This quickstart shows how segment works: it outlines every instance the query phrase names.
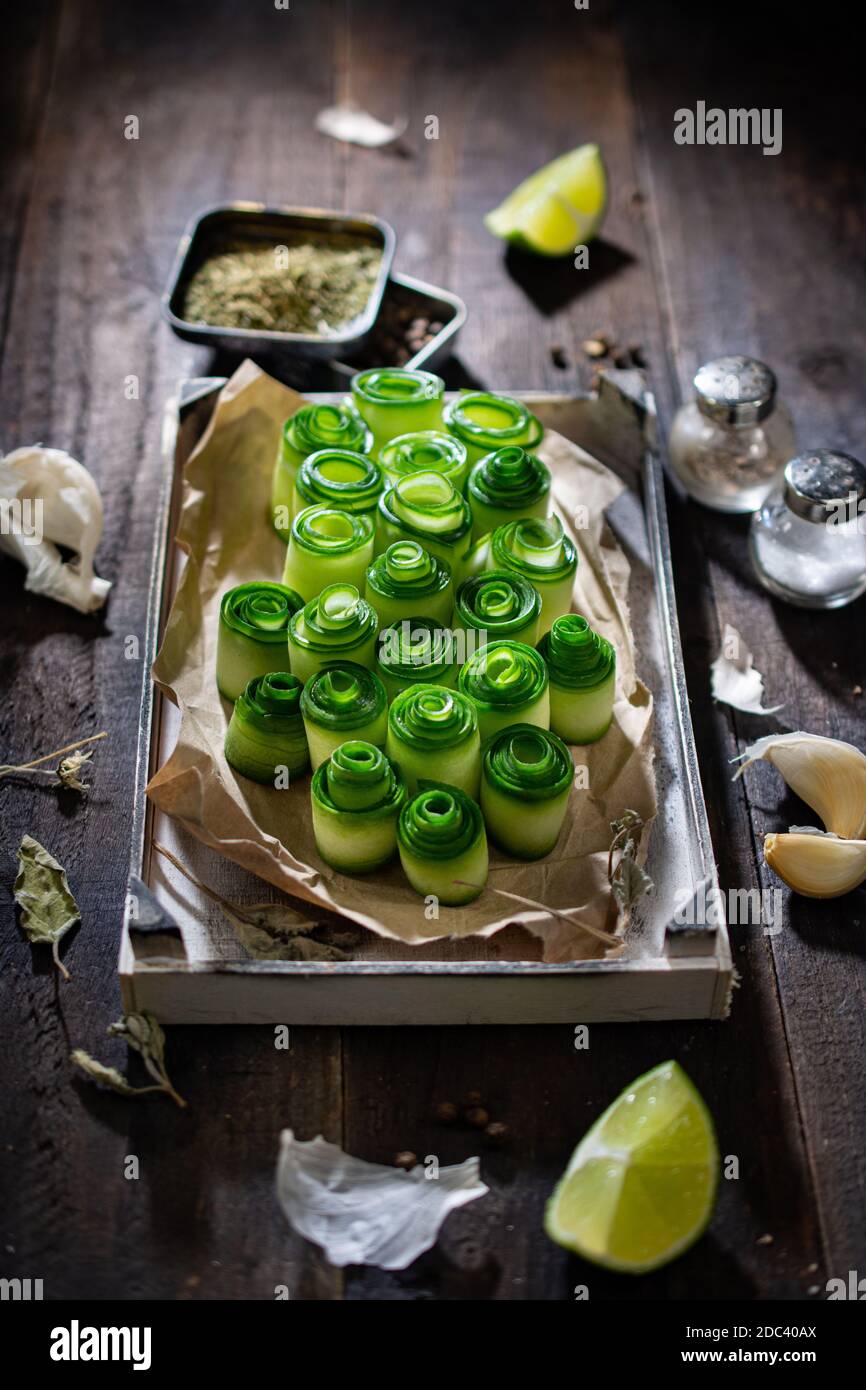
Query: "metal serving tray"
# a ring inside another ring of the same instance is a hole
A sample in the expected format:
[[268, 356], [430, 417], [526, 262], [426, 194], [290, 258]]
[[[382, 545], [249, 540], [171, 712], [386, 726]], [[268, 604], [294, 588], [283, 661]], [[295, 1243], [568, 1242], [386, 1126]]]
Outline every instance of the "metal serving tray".
[[[237, 202], [205, 208], [191, 219], [180, 242], [166, 290], [161, 301], [163, 315], [177, 335], [186, 340], [247, 355], [269, 353], [326, 359], [359, 350], [374, 325], [388, 279], [396, 243], [395, 233], [388, 223], [367, 213], [350, 215], [317, 209], [275, 206], [249, 202]], [[356, 318], [345, 332], [325, 336], [263, 330], [246, 330], [192, 322], [182, 317], [185, 292], [191, 276], [213, 250], [235, 238], [266, 238], [279, 244], [279, 238], [298, 231], [326, 236], [334, 233], [351, 236], [378, 247], [383, 255], [379, 272], [364, 313]]]
[[[164, 490], [155, 529], [135, 793], [131, 870], [119, 965], [125, 1009], [149, 1009], [166, 1023], [423, 1024], [578, 1022], [727, 1016], [733, 971], [726, 928], [708, 919], [708, 905], [718, 908], [718, 884], [692, 732], [677, 622], [661, 466], [654, 444], [654, 412], [638, 372], [612, 372], [603, 377], [597, 394], [572, 398], [516, 392], [548, 426], [570, 437], [608, 465], [628, 486], [606, 515], [632, 565], [630, 592], [639, 673], [654, 692], [656, 765], [659, 811], [650, 839], [647, 866], [656, 886], [636, 912], [621, 957], [548, 966], [541, 961], [539, 943], [520, 928], [510, 926], [490, 939], [442, 940], [416, 949], [366, 933], [354, 960], [333, 964], [249, 960], [217, 908], [151, 846], [159, 839], [203, 882], [227, 899], [248, 903], [275, 896], [269, 886], [207, 848], [148, 803], [143, 788], [174, 745], [179, 719], [175, 706], [154, 692], [149, 673], [183, 562], [172, 542], [177, 521], [182, 467], [209, 420], [222, 379], [207, 378], [184, 382], [166, 417]], [[687, 926], [674, 920], [684, 885], [694, 892], [695, 909]]]

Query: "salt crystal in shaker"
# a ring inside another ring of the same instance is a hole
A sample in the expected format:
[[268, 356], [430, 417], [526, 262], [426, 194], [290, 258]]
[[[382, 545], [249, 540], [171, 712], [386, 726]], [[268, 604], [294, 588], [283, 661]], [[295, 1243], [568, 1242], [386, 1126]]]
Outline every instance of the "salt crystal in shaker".
[[707, 506], [733, 513], [751, 512], [761, 505], [781, 476], [784, 465], [795, 451], [794, 431], [788, 411], [776, 398], [776, 379], [771, 369], [756, 359], [743, 356], [725, 356], [703, 365], [694, 378], [695, 399], [682, 407], [675, 416], [669, 436], [669, 460], [672, 469], [690, 495]]
[[774, 490], [752, 520], [750, 542], [753, 564], [762, 583], [771, 593], [801, 607], [834, 608], [847, 604], [866, 591], [866, 467], [850, 456], [822, 448], [792, 459], [785, 467], [783, 485]]

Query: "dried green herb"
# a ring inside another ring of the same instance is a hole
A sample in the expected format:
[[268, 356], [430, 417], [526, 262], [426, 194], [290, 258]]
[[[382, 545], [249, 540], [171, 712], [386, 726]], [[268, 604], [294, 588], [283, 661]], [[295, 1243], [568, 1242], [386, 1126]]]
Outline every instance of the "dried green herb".
[[359, 934], [308, 919], [292, 908], [278, 903], [237, 904], [227, 900], [196, 877], [163, 845], [154, 840], [153, 847], [167, 859], [197, 888], [218, 905], [249, 953], [258, 959], [308, 961], [343, 961], [351, 959], [348, 949], [357, 944]]
[[162, 1091], [171, 1097], [179, 1107], [185, 1108], [188, 1102], [177, 1093], [170, 1080], [165, 1067], [165, 1037], [162, 1028], [150, 1013], [131, 1013], [108, 1027], [107, 1035], [122, 1037], [128, 1046], [141, 1054], [146, 1069], [156, 1082], [155, 1086], [133, 1087], [117, 1069], [104, 1065], [81, 1049], [73, 1050], [69, 1059], [92, 1080], [108, 1086], [121, 1094], [135, 1096]]
[[143, 1087], [133, 1087], [116, 1068], [103, 1064], [82, 1049], [76, 1049], [70, 1055], [70, 1060], [86, 1074], [93, 1081], [106, 1086], [121, 1094], [128, 1096], [135, 1096], [153, 1093], [164, 1089], [160, 1084]]
[[[88, 789], [89, 784], [81, 782], [78, 775], [81, 769], [92, 757], [92, 753], [82, 754], [79, 750], [89, 744], [107, 738], [107, 732], [101, 732], [65, 746], [53, 752], [20, 765], [0, 765], [0, 779], [16, 774], [25, 774], [43, 775], [57, 778], [60, 785], [68, 789], [83, 792]], [[53, 769], [41, 766], [52, 761], [61, 757], [59, 765]]]
[[19, 869], [14, 886], [14, 895], [21, 911], [20, 925], [33, 943], [51, 944], [54, 962], [65, 979], [70, 979], [70, 973], [59, 959], [58, 950], [59, 941], [67, 931], [81, 920], [79, 908], [70, 890], [65, 869], [39, 842], [29, 835], [24, 835], [17, 853]]
[[382, 252], [376, 247], [347, 236], [335, 235], [327, 240], [288, 239], [279, 245], [255, 240], [238, 240], [206, 259], [193, 275], [186, 290], [183, 313], [188, 321], [235, 328], [326, 335], [342, 329], [365, 310], [379, 272]]
[[634, 903], [653, 889], [653, 881], [637, 861], [637, 854], [644, 821], [637, 811], [628, 809], [617, 819], [611, 822], [612, 839], [608, 860], [608, 875], [612, 891], [620, 910], [627, 918]]

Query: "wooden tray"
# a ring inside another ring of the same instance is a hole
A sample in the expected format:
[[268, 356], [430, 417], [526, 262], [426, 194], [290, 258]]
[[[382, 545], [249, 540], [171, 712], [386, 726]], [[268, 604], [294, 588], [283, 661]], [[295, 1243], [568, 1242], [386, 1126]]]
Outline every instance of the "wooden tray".
[[[168, 846], [199, 878], [228, 899], [250, 903], [274, 895], [269, 886], [204, 846], [147, 802], [144, 786], [174, 745], [180, 718], [176, 707], [154, 691], [149, 672], [177, 582], [180, 560], [173, 538], [177, 521], [182, 467], [209, 420], [222, 379], [203, 378], [182, 382], [166, 416], [164, 489], [155, 528], [136, 777], [131, 870], [119, 965], [125, 1010], [150, 1010], [165, 1023], [422, 1024], [580, 1022], [727, 1016], [733, 971], [726, 929], [707, 920], [707, 905], [718, 901], [718, 884], [689, 715], [671, 571], [662, 472], [655, 444], [655, 410], [638, 372], [609, 372], [594, 395], [571, 397], [516, 392], [545, 423], [595, 454], [629, 486], [607, 515], [632, 565], [629, 599], [635, 623], [638, 671], [653, 692], [659, 812], [651, 835], [647, 867], [656, 885], [634, 916], [624, 953], [617, 959], [549, 966], [541, 961], [538, 941], [516, 925], [485, 939], [442, 940], [416, 949], [367, 933], [355, 960], [337, 965], [249, 960], [217, 908], [151, 847], [155, 838]], [[684, 883], [694, 888], [696, 909], [686, 926], [673, 918]], [[337, 400], [340, 396], [319, 394], [309, 400]]]

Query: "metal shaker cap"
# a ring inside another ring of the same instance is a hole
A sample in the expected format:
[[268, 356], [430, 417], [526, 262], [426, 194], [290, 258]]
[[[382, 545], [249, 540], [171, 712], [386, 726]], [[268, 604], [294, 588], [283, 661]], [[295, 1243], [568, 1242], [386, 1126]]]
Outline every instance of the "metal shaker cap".
[[707, 417], [723, 424], [738, 426], [754, 425], [768, 416], [773, 408], [776, 392], [776, 378], [771, 369], [759, 360], [743, 356], [725, 356], [704, 364], [695, 375], [693, 382], [699, 409]]
[[856, 459], [846, 454], [826, 449], [818, 449], [798, 456], [788, 462], [784, 471], [784, 497], [789, 508], [797, 515], [809, 521], [824, 522], [834, 518], [840, 522], [857, 517], [859, 505], [866, 499], [866, 468]]

